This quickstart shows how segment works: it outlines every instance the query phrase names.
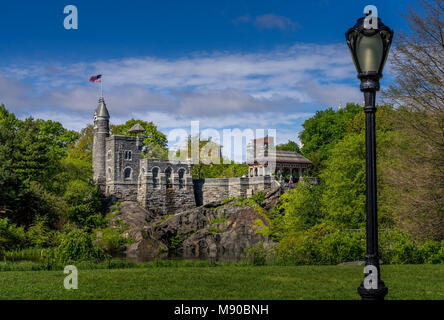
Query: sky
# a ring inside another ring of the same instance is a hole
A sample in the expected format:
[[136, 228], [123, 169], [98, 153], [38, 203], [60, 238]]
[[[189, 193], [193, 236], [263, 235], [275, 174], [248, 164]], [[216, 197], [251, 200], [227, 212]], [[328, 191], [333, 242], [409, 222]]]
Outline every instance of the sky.
[[[113, 123], [118, 124], [132, 118], [152, 121], [166, 134], [174, 129], [183, 128], [189, 131], [191, 121], [200, 121], [200, 129], [276, 129], [278, 144], [290, 140], [297, 141], [303, 122], [317, 111], [351, 102], [359, 103], [363, 100], [355, 70], [345, 42], [344, 32], [362, 16], [365, 5], [375, 5], [383, 22], [395, 30], [395, 34], [407, 27], [402, 15], [413, 2], [404, 0], [378, 1], [345, 0], [275, 1], [246, 0], [138, 1], [52, 1], [0, 1], [0, 102], [22, 119], [29, 116], [60, 121], [66, 128], [78, 130], [91, 123], [99, 95], [99, 84], [87, 82], [91, 75], [102, 74], [104, 95]], [[63, 23], [66, 16], [63, 12], [65, 5], [76, 5], [78, 12], [78, 30], [65, 30]], [[389, 61], [380, 85], [388, 85], [391, 81]]]

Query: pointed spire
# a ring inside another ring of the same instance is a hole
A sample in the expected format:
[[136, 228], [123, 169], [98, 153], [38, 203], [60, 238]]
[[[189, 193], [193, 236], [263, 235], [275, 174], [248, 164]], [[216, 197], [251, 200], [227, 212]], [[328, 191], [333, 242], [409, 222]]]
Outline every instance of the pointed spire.
[[98, 106], [96, 110], [97, 117], [111, 118], [108, 111], [103, 97], [100, 97], [99, 100]]

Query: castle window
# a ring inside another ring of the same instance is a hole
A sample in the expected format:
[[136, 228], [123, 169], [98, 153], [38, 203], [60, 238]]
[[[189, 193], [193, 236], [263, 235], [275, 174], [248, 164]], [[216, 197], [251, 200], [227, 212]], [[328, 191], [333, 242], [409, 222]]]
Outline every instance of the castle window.
[[131, 179], [131, 168], [125, 168], [124, 173], [124, 179]]
[[165, 171], [166, 184], [166, 188], [172, 188], [171, 179], [171, 175], [172, 171], [171, 167], [168, 167]]
[[183, 168], [178, 171], [179, 185], [179, 189], [183, 189], [184, 185], [184, 180], [185, 168], [184, 170]]
[[126, 160], [130, 160], [132, 159], [132, 155], [131, 151], [125, 151], [124, 154], [124, 159]]
[[111, 168], [108, 168], [108, 180], [111, 180], [112, 178], [112, 173]]
[[158, 184], [158, 180], [157, 177], [158, 179], [159, 168], [156, 167], [152, 169], [152, 176], [153, 184], [153, 188], [157, 188]]
[[108, 160], [111, 159], [111, 151], [108, 151], [107, 156]]

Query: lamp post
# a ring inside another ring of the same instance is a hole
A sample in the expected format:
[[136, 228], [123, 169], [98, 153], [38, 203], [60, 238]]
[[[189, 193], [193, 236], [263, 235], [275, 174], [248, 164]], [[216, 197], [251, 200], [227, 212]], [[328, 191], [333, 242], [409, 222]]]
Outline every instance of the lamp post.
[[[366, 247], [365, 276], [364, 280], [358, 288], [358, 292], [363, 300], [383, 300], [388, 291], [380, 276], [380, 271], [378, 249], [377, 197], [376, 180], [376, 151], [375, 128], [375, 115], [376, 109], [375, 105], [376, 91], [380, 89], [379, 80], [382, 76], [382, 72], [388, 55], [393, 36], [393, 31], [382, 23], [379, 18], [368, 16], [359, 19], [354, 27], [350, 28], [346, 33], [346, 39], [361, 83], [360, 88], [364, 94], [365, 104], [364, 110], [365, 114], [366, 148], [366, 216], [367, 220], [366, 229]], [[369, 18], [374, 20], [369, 25]]]

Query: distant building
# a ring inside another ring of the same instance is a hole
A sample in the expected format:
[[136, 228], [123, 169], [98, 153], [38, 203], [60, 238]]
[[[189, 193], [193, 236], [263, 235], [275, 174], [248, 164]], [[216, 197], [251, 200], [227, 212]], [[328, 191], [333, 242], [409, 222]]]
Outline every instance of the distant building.
[[296, 182], [303, 176], [309, 176], [309, 167], [312, 163], [312, 162], [298, 153], [297, 152], [276, 150], [273, 137], [267, 136], [263, 138], [254, 139], [248, 147], [247, 158], [247, 162], [249, 166], [249, 176], [252, 177], [256, 176], [273, 175], [277, 177], [279, 181], [286, 172], [290, 172], [290, 179], [292, 182]]

